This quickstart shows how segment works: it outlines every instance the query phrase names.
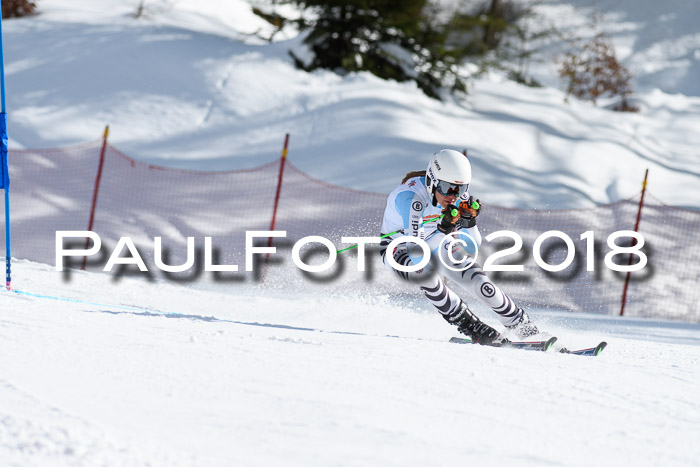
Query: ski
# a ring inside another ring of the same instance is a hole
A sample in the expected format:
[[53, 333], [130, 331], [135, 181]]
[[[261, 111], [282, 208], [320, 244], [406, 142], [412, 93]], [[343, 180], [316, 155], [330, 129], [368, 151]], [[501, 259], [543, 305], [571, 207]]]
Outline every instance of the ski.
[[[495, 347], [513, 348], [518, 349], [529, 350], [546, 351], [550, 349], [557, 339], [556, 337], [552, 337], [543, 341], [515, 342], [510, 342], [502, 344], [483, 344], [483, 345]], [[468, 338], [452, 337], [448, 342], [460, 344], [478, 344], [478, 343]]]
[[[493, 344], [495, 345], [485, 344], [486, 346], [513, 348], [527, 350], [547, 351], [553, 348], [553, 344], [557, 341], [557, 337], [552, 337], [547, 340], [523, 342], [510, 342], [503, 344]], [[571, 355], [594, 356], [598, 355], [606, 348], [607, 344], [606, 342], [600, 342], [597, 346], [590, 348], [574, 350], [570, 350], [564, 347], [557, 350], [558, 352]], [[456, 337], [452, 337], [449, 342], [460, 344], [476, 344], [478, 343], [468, 338]]]
[[560, 349], [559, 352], [561, 353], [577, 355], [590, 356], [596, 356], [600, 354], [607, 345], [607, 342], [601, 342], [596, 346], [591, 348], [576, 350], [569, 350], [565, 348]]

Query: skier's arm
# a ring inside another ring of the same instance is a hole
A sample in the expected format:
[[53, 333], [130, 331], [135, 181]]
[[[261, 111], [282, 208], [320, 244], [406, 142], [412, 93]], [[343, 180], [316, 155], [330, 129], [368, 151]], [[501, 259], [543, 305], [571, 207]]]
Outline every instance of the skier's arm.
[[474, 227], [466, 228], [462, 228], [456, 231], [457, 233], [457, 237], [466, 242], [465, 251], [471, 255], [474, 255], [481, 245], [482, 241], [482, 237], [479, 230], [476, 224]]
[[449, 235], [455, 240], [462, 241], [461, 245], [467, 254], [471, 255], [475, 255], [479, 248], [482, 242], [482, 238], [478, 228], [474, 219], [478, 214], [479, 207], [477, 202], [474, 204], [474, 208], [469, 209], [474, 198], [470, 197], [468, 201], [464, 200], [459, 206], [457, 217], [451, 215], [445, 211], [450, 208], [453, 212], [457, 211], [456, 207], [451, 205], [443, 211], [444, 218], [438, 226], [436, 231], [427, 237], [426, 240], [434, 254], [438, 253], [438, 250], [443, 243], [444, 238]]
[[[397, 195], [395, 201], [395, 207], [397, 211], [402, 217], [404, 230], [404, 235], [416, 237], [420, 237], [422, 232], [424, 206], [417, 195], [413, 192], [408, 190]], [[482, 239], [478, 227], [474, 226], [464, 230], [459, 227], [455, 231], [455, 237], [460, 238], [466, 243], [465, 250], [470, 254], [474, 254], [476, 250], [480, 247]], [[436, 254], [446, 234], [436, 229], [424, 239], [431, 250], [432, 254]], [[421, 258], [421, 254], [414, 254], [421, 249], [409, 248], [409, 254], [412, 260], [418, 262]], [[470, 236], [468, 237], [462, 234], [464, 232]], [[440, 222], [436, 219], [435, 223]]]
[[466, 250], [471, 254], [475, 254], [474, 243], [476, 243], [476, 250], [481, 247], [482, 238], [476, 223], [476, 219], [481, 211], [481, 207], [480, 200], [476, 199], [476, 201], [473, 196], [468, 196], [468, 198], [462, 200], [459, 206], [459, 209], [461, 217], [460, 223], [462, 233], [466, 233], [471, 239], [466, 238], [462, 234], [462, 239], [466, 241], [469, 246]]
[[[402, 216], [404, 231], [404, 235], [421, 238], [424, 231], [423, 224], [423, 216], [425, 208], [424, 204], [416, 194], [410, 190], [401, 193], [397, 195], [395, 203], [396, 210]], [[422, 249], [416, 245], [410, 246], [409, 243], [407, 250], [412, 261], [418, 263], [422, 258]], [[438, 232], [439, 238], [431, 235], [425, 240], [434, 253], [439, 246], [439, 243], [445, 234]]]

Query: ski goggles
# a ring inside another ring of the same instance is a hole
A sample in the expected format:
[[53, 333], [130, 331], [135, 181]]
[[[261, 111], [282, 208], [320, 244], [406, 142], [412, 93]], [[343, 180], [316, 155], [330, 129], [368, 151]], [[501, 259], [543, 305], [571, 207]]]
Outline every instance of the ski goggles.
[[455, 184], [444, 181], [439, 180], [437, 184], [436, 188], [439, 193], [444, 196], [453, 196], [460, 197], [469, 189], [469, 184]]

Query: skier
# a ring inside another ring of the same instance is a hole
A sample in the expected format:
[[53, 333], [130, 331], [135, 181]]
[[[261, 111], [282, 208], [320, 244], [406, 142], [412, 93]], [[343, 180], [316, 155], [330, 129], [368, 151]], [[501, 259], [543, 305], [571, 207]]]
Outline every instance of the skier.
[[[466, 156], [454, 150], [443, 149], [432, 156], [426, 171], [408, 172], [402, 182], [388, 197], [382, 225], [382, 232], [400, 231], [383, 239], [379, 249], [384, 263], [399, 274], [403, 279], [417, 283], [427, 298], [448, 322], [457, 326], [458, 330], [476, 342], [488, 345], [500, 345], [508, 342], [507, 338], [479, 319], [456, 293], [446, 286], [443, 275], [473, 292], [495, 312], [502, 324], [521, 340], [540, 333], [523, 309], [517, 306], [512, 299], [490, 280], [473, 257], [481, 242], [481, 236], [475, 221], [482, 207], [469, 193], [468, 188], [471, 181], [471, 165]], [[402, 236], [418, 237], [427, 243], [431, 251], [431, 262], [425, 267], [414, 272], [403, 272], [392, 267], [387, 261], [388, 253], [401, 266], [412, 266], [420, 263], [424, 251], [414, 243], [402, 243], [392, 251], [386, 252], [391, 241]], [[456, 243], [452, 244], [451, 253], [445, 248], [450, 245], [448, 235], [464, 240], [466, 246]]]

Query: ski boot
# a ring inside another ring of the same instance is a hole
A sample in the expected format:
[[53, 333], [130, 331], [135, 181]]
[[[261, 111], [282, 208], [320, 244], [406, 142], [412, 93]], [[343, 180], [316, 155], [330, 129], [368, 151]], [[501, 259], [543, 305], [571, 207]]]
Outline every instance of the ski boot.
[[459, 331], [476, 343], [483, 345], [500, 346], [508, 343], [509, 341], [497, 331], [482, 321], [470, 311], [465, 303], [461, 302], [459, 306], [451, 313], [443, 316], [450, 324], [456, 325]]
[[519, 339], [524, 340], [532, 336], [540, 333], [540, 332], [534, 323], [531, 322], [529, 317], [522, 308], [518, 307], [519, 317], [516, 322], [510, 325], [504, 326], [511, 332]]

